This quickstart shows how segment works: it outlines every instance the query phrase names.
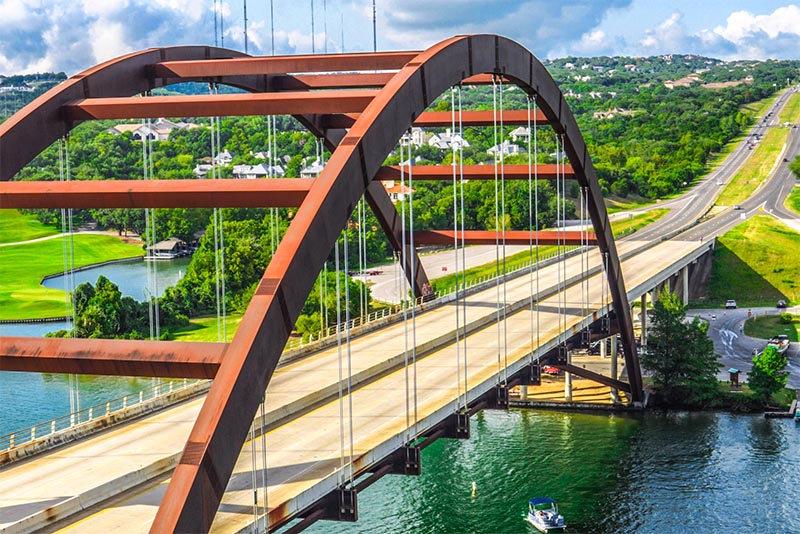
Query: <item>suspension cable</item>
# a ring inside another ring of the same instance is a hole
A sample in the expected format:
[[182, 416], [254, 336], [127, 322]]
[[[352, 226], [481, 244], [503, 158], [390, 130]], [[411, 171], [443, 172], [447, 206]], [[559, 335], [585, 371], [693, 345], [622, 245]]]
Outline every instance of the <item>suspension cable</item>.
[[406, 213], [408, 200], [405, 194], [405, 177], [403, 157], [404, 153], [403, 148], [403, 143], [401, 140], [400, 147], [400, 169], [401, 191], [404, 196], [401, 206], [401, 268], [404, 274], [402, 282], [401, 304], [403, 309], [404, 339], [404, 359], [405, 399], [406, 433], [404, 442], [408, 443], [410, 440], [410, 387], [409, 364], [408, 316], [408, 303], [407, 299], [409, 284], [408, 279], [409, 277], [407, 260], [408, 246], [406, 242]]
[[465, 227], [466, 222], [465, 203], [464, 157], [463, 152], [464, 140], [462, 87], [459, 85], [458, 98], [458, 110], [459, 132], [460, 139], [459, 144], [460, 211], [461, 217], [461, 243], [462, 271], [461, 275], [462, 293], [462, 298], [465, 302], [461, 308], [462, 312], [463, 344], [464, 364], [463, 368], [464, 376], [464, 395], [463, 410], [466, 411], [468, 407], [468, 359], [467, 322], [466, 289], [467, 282], [466, 277], [466, 250]]
[[540, 287], [539, 283], [540, 255], [539, 232], [540, 228], [539, 215], [539, 190], [538, 186], [539, 182], [538, 171], [538, 121], [536, 112], [538, 108], [534, 100], [533, 131], [529, 133], [529, 139], [532, 132], [534, 143], [534, 203], [535, 239], [535, 251], [536, 271], [535, 275], [536, 281], [536, 305], [535, 309], [536, 323], [536, 353], [538, 362], [540, 355], [540, 347], [541, 343], [540, 334]]
[[499, 385], [502, 374], [501, 351], [501, 325], [500, 282], [500, 238], [499, 233], [500, 229], [499, 212], [499, 166], [498, 155], [500, 150], [498, 138], [498, 118], [497, 75], [493, 75], [492, 80], [493, 102], [493, 140], [494, 156], [493, 160], [494, 168], [494, 199], [495, 229], [495, 277], [496, 299], [496, 314], [497, 336], [496, 340], [497, 350], [497, 370], [498, 368], [497, 381]]
[[528, 165], [528, 219], [529, 241], [529, 292], [531, 296], [530, 305], [530, 344], [531, 350], [529, 359], [532, 364], [534, 352], [539, 350], [534, 344], [534, 301], [538, 299], [538, 294], [534, 294], [534, 289], [533, 274], [534, 270], [533, 227], [533, 173], [531, 137], [532, 133], [531, 122], [531, 103], [532, 97], [526, 94], [526, 112], [527, 110], [526, 121], [528, 134], [527, 139]]
[[457, 394], [456, 408], [461, 405], [461, 363], [460, 330], [460, 320], [459, 263], [459, 253], [458, 214], [457, 177], [458, 172], [457, 163], [457, 148], [455, 140], [456, 124], [455, 91], [455, 87], [451, 87], [450, 93], [451, 101], [451, 123], [453, 135], [451, 137], [453, 193], [453, 217], [454, 239], [454, 259], [456, 280], [455, 289], [455, 331]]
[[337, 237], [334, 256], [336, 280], [335, 282], [336, 292], [336, 332], [338, 363], [338, 383], [340, 446], [340, 465], [338, 477], [340, 487], [345, 485], [345, 477], [344, 470], [345, 466], [344, 455], [345, 446], [344, 441], [344, 414], [343, 367], [342, 344], [341, 311], [341, 294], [339, 246], [338, 238]]
[[503, 260], [502, 261], [502, 285], [503, 289], [502, 294], [503, 300], [502, 304], [503, 356], [503, 366], [502, 381], [504, 385], [507, 385], [508, 371], [508, 353], [507, 324], [506, 318], [507, 310], [507, 283], [506, 276], [507, 272], [506, 227], [506, 208], [504, 146], [506, 142], [504, 131], [504, 91], [502, 77], [498, 77], [499, 85], [499, 131], [501, 142], [500, 178], [501, 194], [501, 227]]
[[[412, 144], [409, 144], [409, 166], [408, 170], [409, 188], [409, 213], [410, 241], [409, 252], [414, 291], [416, 291], [416, 274], [417, 274], [415, 241], [414, 230], [414, 218], [413, 201], [414, 197], [413, 178], [413, 166], [414, 162], [413, 155]], [[412, 350], [413, 374], [414, 427], [414, 434], [415, 438], [417, 434], [418, 414], [418, 395], [417, 380], [416, 327], [416, 312], [417, 298], [415, 298], [411, 310]], [[411, 132], [409, 128], [409, 139]]]
[[354, 478], [353, 467], [354, 450], [353, 437], [353, 432], [352, 367], [351, 340], [351, 325], [349, 279], [349, 267], [348, 232], [345, 228], [344, 237], [344, 262], [345, 284], [345, 327], [346, 343], [347, 365], [347, 395], [348, 399], [349, 443], [349, 482], [352, 487]]

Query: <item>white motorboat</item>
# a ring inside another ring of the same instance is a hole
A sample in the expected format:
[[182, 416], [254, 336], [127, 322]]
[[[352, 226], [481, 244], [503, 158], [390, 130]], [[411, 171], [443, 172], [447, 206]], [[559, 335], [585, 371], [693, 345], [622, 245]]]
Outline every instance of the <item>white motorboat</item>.
[[567, 526], [563, 517], [558, 512], [558, 506], [555, 500], [548, 497], [537, 497], [529, 500], [529, 510], [526, 519], [531, 524], [540, 531], [546, 533], [550, 531], [563, 531]]

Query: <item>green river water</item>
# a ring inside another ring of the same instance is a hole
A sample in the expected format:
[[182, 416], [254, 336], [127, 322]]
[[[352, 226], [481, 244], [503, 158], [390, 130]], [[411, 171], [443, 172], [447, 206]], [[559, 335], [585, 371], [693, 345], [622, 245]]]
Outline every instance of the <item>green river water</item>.
[[[800, 427], [790, 420], [716, 413], [685, 413], [633, 415], [590, 414], [513, 410], [509, 412], [482, 412], [472, 419], [472, 437], [469, 441], [439, 440], [423, 452], [421, 477], [386, 476], [359, 496], [359, 522], [350, 524], [318, 521], [307, 533], [537, 533], [524, 519], [528, 498], [547, 495], [557, 500], [569, 526], [567, 532], [606, 533], [722, 533], [743, 532], [800, 533]], [[472, 480], [477, 483], [477, 494], [472, 497]]]

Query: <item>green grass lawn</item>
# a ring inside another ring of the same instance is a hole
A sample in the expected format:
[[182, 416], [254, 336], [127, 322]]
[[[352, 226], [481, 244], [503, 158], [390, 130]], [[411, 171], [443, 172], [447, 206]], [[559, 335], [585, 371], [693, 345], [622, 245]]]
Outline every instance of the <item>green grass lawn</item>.
[[781, 320], [780, 315], [765, 315], [748, 319], [745, 323], [744, 328], [744, 333], [749, 336], [764, 339], [769, 339], [780, 334], [786, 334], [792, 342], [800, 340], [798, 336], [798, 328], [800, 328], [800, 317], [794, 315], [792, 324], [784, 324]]
[[780, 115], [778, 121], [782, 123], [786, 122], [795, 123], [800, 120], [800, 99], [795, 92], [787, 102]]
[[789, 194], [788, 194], [784, 204], [787, 208], [796, 213], [800, 215], [800, 187], [795, 186], [792, 189]]
[[[716, 205], [729, 206], [737, 204], [749, 197], [761, 181], [765, 179], [774, 166], [788, 138], [789, 128], [772, 127], [758, 144], [752, 154], [722, 192], [717, 200]], [[785, 106], [778, 122], [796, 122], [800, 117], [800, 95], [793, 94]]]
[[[22, 245], [15, 245], [0, 247], [0, 319], [22, 319], [65, 316], [65, 296], [63, 290], [49, 289], [39, 285], [44, 276], [64, 272], [63, 239], [53, 239]], [[75, 234], [74, 239], [75, 263], [76, 267], [117, 259], [142, 256], [143, 252], [141, 246], [126, 244], [112, 236], [92, 234]]]
[[774, 306], [777, 300], [782, 299], [788, 302], [800, 302], [800, 256], [794, 252], [800, 248], [800, 234], [772, 218], [767, 216], [757, 216], [738, 225], [719, 238], [715, 252], [712, 271], [709, 282], [707, 298], [691, 305], [695, 306], [721, 307], [727, 299], [736, 299], [739, 306]]
[[[181, 341], [189, 341], [214, 342], [218, 341], [218, 334], [217, 321], [215, 316], [209, 317], [201, 317], [192, 319], [189, 326], [173, 333], [176, 340]], [[233, 337], [243, 316], [240, 312], [226, 315], [225, 325], [227, 341], [230, 341]]]
[[2, 209], [0, 212], [0, 244], [7, 243], [21, 242], [57, 234], [59, 232], [54, 228], [43, 224], [38, 221], [34, 215], [25, 215], [16, 210], [8, 209]]
[[787, 140], [789, 128], [775, 127], [769, 130], [756, 147], [750, 157], [731, 180], [716, 201], [716, 205], [729, 206], [738, 204], [750, 196], [756, 188], [768, 175], [774, 166]]

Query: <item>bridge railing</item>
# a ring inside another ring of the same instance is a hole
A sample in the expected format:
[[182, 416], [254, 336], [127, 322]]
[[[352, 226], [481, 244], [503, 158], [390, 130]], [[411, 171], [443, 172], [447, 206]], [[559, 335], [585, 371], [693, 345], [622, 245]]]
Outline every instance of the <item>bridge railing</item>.
[[80, 425], [103, 419], [127, 410], [137, 405], [144, 406], [174, 393], [187, 389], [199, 382], [198, 380], [183, 379], [181, 380], [170, 380], [158, 383], [137, 393], [133, 393], [56, 418], [52, 419], [12, 433], [0, 436], [0, 451], [7, 451], [75, 428]]
[[[456, 292], [456, 284], [443, 290], [437, 291], [425, 296], [418, 297], [411, 301], [406, 301], [400, 304], [394, 304], [379, 309], [366, 315], [354, 318], [347, 322], [332, 325], [320, 331], [315, 335], [290, 339], [285, 346], [286, 351], [304, 347], [346, 331], [348, 327], [351, 329], [402, 313], [405, 309], [410, 310], [412, 305], [418, 309], [423, 304], [427, 305], [440, 299], [448, 297]], [[528, 270], [537, 263], [535, 256], [516, 267], [503, 273], [492, 273], [470, 279], [464, 284], [458, 284], [458, 291], [467, 291], [493, 280], [504, 277], [514, 277], [520, 273]], [[545, 254], [539, 254], [538, 263], [550, 262], [560, 256], [568, 257], [580, 251], [582, 247], [570, 247], [567, 251], [560, 254], [555, 250]]]

